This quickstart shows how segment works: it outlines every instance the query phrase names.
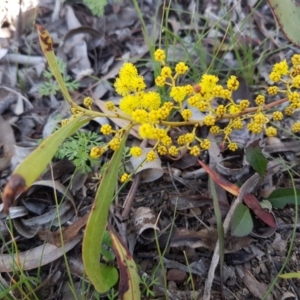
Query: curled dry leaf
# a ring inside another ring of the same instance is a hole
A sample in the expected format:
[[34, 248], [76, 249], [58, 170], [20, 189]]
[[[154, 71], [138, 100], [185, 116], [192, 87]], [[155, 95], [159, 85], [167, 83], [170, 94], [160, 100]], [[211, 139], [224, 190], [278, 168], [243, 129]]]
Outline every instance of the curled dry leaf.
[[[9, 214], [10, 212], [9, 218], [12, 219], [18, 218], [24, 216], [26, 216], [28, 213], [27, 209], [23, 206], [16, 206], [14, 207], [10, 207], [9, 210]], [[7, 218], [7, 216], [3, 211], [3, 204], [4, 203], [0, 204], [0, 220], [3, 220]]]
[[[228, 176], [232, 177], [236, 180], [240, 179], [242, 176], [249, 173], [249, 163], [241, 158], [237, 161], [238, 156], [233, 156], [221, 160], [217, 162], [216, 166], [216, 170], [222, 175], [228, 177]], [[241, 161], [242, 159], [242, 164], [237, 166], [237, 162]]]
[[[64, 224], [72, 218], [76, 212], [74, 200], [70, 192], [63, 185], [56, 181], [48, 180], [36, 181], [31, 187], [30, 187], [26, 193], [22, 193], [16, 200], [16, 205], [23, 203], [27, 209], [32, 211], [35, 214], [41, 214], [34, 217], [18, 218], [13, 220], [14, 225], [19, 234], [27, 238], [31, 238], [37, 234], [41, 230], [49, 229], [52, 226], [59, 226], [59, 224]], [[35, 208], [35, 206], [42, 206], [36, 200], [37, 197], [41, 203], [44, 197], [46, 197], [44, 202], [45, 206], [41, 211]], [[60, 204], [60, 199], [66, 199], [59, 205], [58, 211], [55, 204], [54, 198], [57, 197]], [[45, 187], [51, 188], [53, 192], [48, 193]], [[53, 199], [49, 204], [48, 199]], [[56, 215], [59, 210], [59, 217]], [[46, 213], [42, 212], [46, 210]]]
[[64, 246], [59, 248], [51, 244], [47, 243], [43, 245], [37, 247], [14, 255], [10, 254], [4, 254], [0, 255], [0, 272], [13, 272], [16, 268], [16, 264], [18, 264], [20, 269], [21, 267], [23, 271], [35, 269], [39, 267], [47, 264], [56, 260], [72, 249], [81, 241], [81, 237], [77, 237], [68, 243], [64, 244]]
[[282, 239], [282, 237], [280, 233], [275, 233], [275, 238], [272, 243], [272, 249], [279, 252], [280, 256], [284, 256], [287, 250], [287, 246], [288, 240]]
[[294, 299], [295, 300], [297, 299], [296, 295], [288, 291], [286, 292], [284, 292], [284, 293], [280, 299], [281, 300], [290, 300]]
[[55, 207], [48, 212], [40, 216], [34, 217], [27, 219], [23, 218], [13, 219], [13, 223], [16, 230], [19, 234], [26, 238], [31, 238], [35, 236], [40, 230], [51, 227], [51, 225], [58, 227], [60, 224], [64, 224], [71, 219], [74, 215], [74, 210], [72, 209], [72, 205], [68, 202], [63, 202], [59, 207], [59, 218], [57, 215], [57, 210]]
[[19, 163], [20, 164], [31, 152], [33, 152], [35, 148], [36, 150], [37, 144], [36, 142], [29, 141], [25, 141], [23, 142], [15, 143], [14, 150], [15, 148], [14, 155], [12, 158], [12, 169], [15, 169]]
[[144, 243], [150, 243], [154, 241], [156, 237], [160, 235], [160, 230], [158, 226], [157, 225], [157, 218], [153, 210], [147, 207], [139, 207], [134, 211], [133, 218], [134, 225], [136, 233], [137, 234], [140, 241]]
[[[76, 79], [79, 80], [84, 77], [93, 73], [93, 69], [91, 68], [91, 64], [88, 57], [87, 45], [86, 40], [89, 36], [82, 31], [76, 31], [72, 34], [69, 33], [68, 38], [67, 37], [68, 42], [64, 43], [63, 48], [64, 52], [70, 54], [73, 58], [68, 62], [68, 66], [71, 67], [72, 72], [76, 75]], [[67, 25], [69, 30], [73, 30], [77, 29], [81, 27], [81, 25], [76, 16], [72, 7], [70, 6], [65, 6], [66, 14], [65, 14]]]
[[13, 131], [9, 122], [4, 120], [2, 116], [0, 114], [0, 132], [2, 133], [0, 136], [0, 172], [8, 167], [9, 167], [14, 151], [15, 138], [14, 135]]
[[163, 170], [161, 165], [161, 161], [158, 155], [156, 153], [156, 158], [152, 161], [146, 161], [146, 157], [149, 152], [152, 151], [152, 148], [144, 148], [142, 154], [138, 157], [132, 157], [131, 156], [130, 161], [135, 171], [136, 169], [136, 173], [141, 173], [141, 181], [144, 182], [151, 182], [156, 180], [160, 178], [163, 174]]
[[7, 54], [8, 50], [9, 49], [1, 48], [0, 51], [0, 60]]

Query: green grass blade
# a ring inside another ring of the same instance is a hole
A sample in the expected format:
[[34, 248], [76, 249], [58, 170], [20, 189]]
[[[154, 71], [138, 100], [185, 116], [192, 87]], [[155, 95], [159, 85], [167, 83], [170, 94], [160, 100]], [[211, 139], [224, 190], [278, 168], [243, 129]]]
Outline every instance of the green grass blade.
[[102, 243], [107, 221], [109, 209], [111, 203], [114, 195], [115, 187], [118, 177], [118, 172], [126, 139], [127, 139], [128, 132], [127, 131], [122, 140], [119, 149], [114, 154], [107, 168], [97, 191], [93, 206], [87, 224], [84, 236], [82, 252], [83, 250], [83, 260], [86, 273], [98, 292], [103, 293], [109, 290], [118, 280], [118, 273], [116, 268], [99, 263]]
[[213, 205], [216, 218], [218, 236], [219, 244], [219, 251], [220, 271], [221, 291], [223, 295], [223, 276], [224, 256], [225, 243], [224, 240], [224, 230], [222, 221], [222, 217], [217, 193], [214, 180], [210, 175], [209, 178], [209, 182], [212, 196], [213, 200]]

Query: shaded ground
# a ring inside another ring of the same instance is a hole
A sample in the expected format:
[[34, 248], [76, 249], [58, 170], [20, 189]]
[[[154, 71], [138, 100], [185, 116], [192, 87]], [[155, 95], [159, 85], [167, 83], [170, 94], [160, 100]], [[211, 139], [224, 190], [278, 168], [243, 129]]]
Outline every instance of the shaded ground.
[[[1, 29], [0, 33], [0, 155], [0, 186], [2, 191], [13, 169], [36, 147], [40, 139], [47, 137], [63, 119], [70, 116], [69, 107], [63, 103], [60, 93], [44, 96], [51, 87], [42, 84], [51, 81], [43, 76], [46, 66], [32, 19], [44, 26], [52, 35], [57, 55], [66, 65], [65, 75], [71, 75], [70, 82], [76, 79], [79, 83], [71, 94], [76, 103], [81, 104], [85, 96], [95, 99], [119, 101], [112, 85], [123, 61], [129, 60], [137, 65], [149, 88], [154, 86], [154, 72], [148, 46], [155, 47], [159, 45], [167, 51], [170, 63], [185, 61], [192, 68], [182, 83], [195, 84], [205, 70], [218, 75], [223, 82], [230, 74], [238, 74], [241, 86], [235, 95], [235, 99], [248, 99], [253, 102], [257, 94], [265, 92], [273, 63], [292, 57], [298, 50], [289, 44], [277, 26], [271, 12], [265, 2], [254, 8], [256, 1], [228, 1], [227, 6], [215, 1], [174, 1], [162, 4], [156, 1], [140, 1], [139, 6], [149, 39], [145, 40], [141, 20], [131, 0], [106, 5], [104, 17], [94, 17], [84, 3], [69, 1], [63, 5], [58, 1], [40, 1], [37, 9], [32, 1], [25, 4], [27, 13], [20, 14], [11, 1], [6, 0], [0, 12]], [[136, 178], [124, 189], [111, 207], [109, 222], [120, 234], [140, 267], [140, 274], [147, 284], [141, 286], [144, 299], [165, 299], [164, 278], [166, 278], [170, 299], [201, 299], [217, 238], [216, 221], [206, 173], [194, 158], [186, 154], [178, 159], [162, 158], [162, 167], [153, 170], [156, 182], [147, 173], [145, 182]], [[25, 294], [34, 289], [37, 299], [74, 299], [68, 284], [70, 280], [62, 254], [54, 248], [49, 248], [47, 264], [38, 269], [42, 248], [37, 248], [46, 241], [53, 243], [49, 228], [54, 232], [58, 230], [57, 220], [45, 222], [45, 213], [55, 217], [53, 190], [53, 179], [59, 197], [70, 188], [69, 198], [60, 217], [65, 228], [76, 220], [73, 203], [81, 217], [89, 213], [105, 163], [110, 160], [109, 154], [85, 174], [75, 171], [74, 165], [65, 159], [55, 159], [52, 167], [47, 170], [36, 187], [11, 210], [12, 224], [1, 211], [1, 250], [8, 260], [12, 253], [11, 232], [13, 232], [20, 252], [36, 248], [40, 256], [31, 262], [24, 274], [8, 271], [3, 259], [0, 263], [0, 299], [26, 299]], [[294, 206], [289, 205], [282, 209], [273, 209], [278, 229], [272, 231], [257, 220], [252, 234], [239, 239], [227, 233], [225, 247], [224, 283], [226, 299], [262, 299], [284, 263], [290, 243], [296, 213]], [[279, 125], [283, 129], [277, 138], [267, 139], [261, 135], [261, 146], [271, 162], [280, 157], [285, 163], [278, 163], [274, 168], [269, 164], [267, 178], [255, 188], [250, 184], [248, 189], [261, 200], [280, 187], [298, 186], [300, 142], [289, 134], [292, 122], [300, 118], [295, 114]], [[202, 152], [200, 158], [224, 177], [240, 186], [248, 181], [255, 172], [245, 159], [243, 149], [233, 154], [228, 151], [220, 153], [221, 143], [214, 143], [212, 149]], [[84, 278], [81, 251], [81, 231], [69, 246], [67, 256], [78, 299], [96, 299], [100, 298]], [[278, 280], [268, 299], [296, 299], [300, 297], [299, 280]], [[295, 272], [300, 269], [299, 260], [300, 238], [298, 228], [285, 272]], [[211, 299], [221, 299], [218, 267], [211, 292]], [[246, 147], [256, 139], [252, 136], [241, 134], [234, 137], [239, 144]], [[92, 122], [84, 129], [99, 133], [99, 127], [110, 120], [99, 119]], [[232, 204], [236, 198], [218, 189], [218, 196]], [[123, 168], [130, 170], [129, 158], [125, 154]], [[202, 138], [208, 137], [208, 129], [203, 127], [199, 133]], [[160, 255], [157, 250], [154, 231], [159, 235]], [[27, 283], [18, 289], [15, 283], [25, 278]], [[130, 137], [128, 147], [139, 142], [135, 137]], [[93, 106], [98, 111], [103, 103], [99, 101]], [[287, 166], [293, 170], [293, 182], [287, 170]], [[223, 217], [229, 209], [221, 206]], [[4, 292], [13, 286], [10, 296]], [[159, 264], [161, 252], [164, 268]], [[102, 299], [112, 299], [104, 294]], [[29, 276], [38, 279], [29, 281]], [[131, 190], [136, 183], [136, 191]]]

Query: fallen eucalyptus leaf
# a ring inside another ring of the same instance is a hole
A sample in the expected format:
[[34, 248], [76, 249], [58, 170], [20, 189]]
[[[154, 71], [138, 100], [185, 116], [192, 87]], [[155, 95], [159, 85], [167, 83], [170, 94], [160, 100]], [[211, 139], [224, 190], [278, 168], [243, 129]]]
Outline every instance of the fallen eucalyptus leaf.
[[[218, 237], [216, 229], [204, 229], [197, 232], [186, 229], [176, 229], [171, 238], [170, 243], [170, 247], [185, 247], [198, 248], [202, 247], [213, 251]], [[233, 253], [238, 251], [247, 246], [255, 240], [249, 236], [237, 237], [232, 236], [228, 236], [225, 240], [225, 246], [224, 253]]]
[[11, 126], [7, 120], [6, 122], [0, 114], [0, 132], [2, 133], [0, 136], [0, 171], [4, 170], [5, 169], [10, 166], [12, 155], [13, 157], [14, 152], [14, 148], [15, 140], [14, 133]]
[[[14, 225], [19, 234], [27, 238], [31, 238], [37, 234], [41, 230], [45, 230], [53, 226], [58, 226], [65, 223], [71, 219], [76, 213], [76, 208], [73, 197], [69, 191], [60, 183], [56, 181], [48, 180], [36, 181], [31, 187], [30, 187], [26, 193], [22, 193], [15, 201], [17, 205], [21, 202], [25, 203], [34, 197], [35, 194], [37, 194], [36, 198], [40, 201], [45, 197], [53, 200], [48, 202], [48, 208], [46, 212], [40, 215], [34, 217], [28, 216], [26, 218], [18, 218], [13, 220]], [[57, 210], [54, 199], [57, 195], [59, 204], [63, 198], [65, 200], [60, 204]], [[48, 187], [53, 190], [50, 194], [43, 188]], [[57, 211], [59, 211], [59, 216], [57, 216]]]
[[86, 224], [89, 214], [86, 214], [86, 215], [80, 218], [79, 218], [73, 223], [69, 226], [61, 230], [55, 231], [57, 232], [52, 232], [49, 230], [40, 232], [39, 235], [40, 239], [52, 244], [56, 246], [57, 247], [61, 247], [62, 245], [62, 240], [64, 244], [70, 241], [75, 238], [78, 234], [81, 228], [86, 225]]
[[158, 155], [156, 155], [156, 159], [152, 161], [146, 161], [146, 157], [149, 152], [152, 151], [152, 148], [144, 148], [142, 154], [138, 157], [132, 157], [131, 156], [130, 161], [136, 173], [140, 173], [141, 171], [141, 182], [151, 182], [156, 180], [160, 178], [163, 174], [163, 170], [161, 165], [161, 161]]
[[19, 264], [19, 268], [22, 268], [24, 271], [38, 268], [56, 260], [72, 249], [81, 241], [81, 237], [77, 237], [70, 242], [63, 245], [63, 247], [58, 248], [51, 244], [47, 243], [27, 251], [12, 255], [13, 254], [4, 254], [0, 255], [0, 272], [11, 272], [15, 271], [17, 267], [16, 265]]

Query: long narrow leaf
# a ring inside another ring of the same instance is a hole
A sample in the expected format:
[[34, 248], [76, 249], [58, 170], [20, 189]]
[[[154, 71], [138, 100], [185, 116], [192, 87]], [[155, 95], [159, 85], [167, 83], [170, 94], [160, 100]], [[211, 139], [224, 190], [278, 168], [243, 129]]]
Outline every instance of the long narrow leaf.
[[61, 74], [58, 66], [57, 61], [53, 48], [53, 44], [52, 39], [49, 33], [45, 28], [38, 24], [35, 26], [37, 27], [40, 44], [43, 52], [46, 58], [52, 73], [56, 80], [60, 88], [63, 95], [68, 102], [72, 102], [72, 99], [65, 84], [64, 80]]
[[42, 142], [15, 170], [9, 181], [6, 185], [3, 194], [4, 212], [8, 213], [8, 208], [12, 205], [14, 200], [17, 195], [25, 190], [39, 177], [46, 167], [51, 161], [60, 146], [67, 137], [75, 133], [79, 128], [90, 120], [90, 118], [82, 119], [82, 116], [75, 118], [67, 124], [59, 129]]
[[211, 177], [214, 181], [216, 183], [227, 191], [233, 195], [238, 196], [239, 192], [239, 187], [232, 183], [227, 180], [213, 170], [207, 165], [200, 160], [198, 160], [198, 162]]
[[119, 149], [114, 154], [99, 186], [92, 208], [84, 235], [83, 246], [83, 260], [86, 272], [90, 280], [94, 285], [97, 291], [103, 293], [109, 290], [118, 280], [118, 273], [115, 267], [108, 266], [99, 262], [100, 259], [101, 247], [106, 226], [109, 208], [112, 201], [118, 176], [118, 172], [126, 139], [127, 139], [128, 132], [127, 131], [122, 140]]
[[110, 229], [110, 233], [114, 250], [117, 258], [118, 268], [120, 273], [119, 290], [119, 297], [123, 300], [140, 300], [141, 298], [139, 285], [140, 283], [140, 279], [135, 262], [132, 256], [117, 234], [116, 234]]

